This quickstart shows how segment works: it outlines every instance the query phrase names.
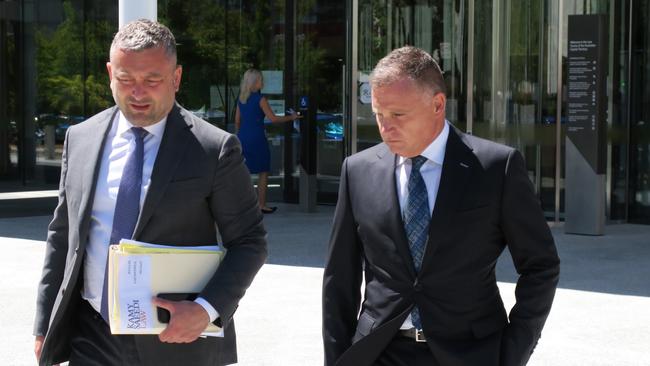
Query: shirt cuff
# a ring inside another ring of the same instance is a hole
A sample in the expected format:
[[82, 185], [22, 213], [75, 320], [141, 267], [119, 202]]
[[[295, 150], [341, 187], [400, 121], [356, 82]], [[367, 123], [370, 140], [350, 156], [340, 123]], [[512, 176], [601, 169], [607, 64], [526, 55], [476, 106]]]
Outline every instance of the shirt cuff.
[[210, 303], [203, 298], [202, 297], [198, 297], [193, 301], [196, 303], [200, 305], [205, 309], [208, 314], [210, 319], [210, 323], [213, 323], [219, 316], [218, 312], [214, 308]]

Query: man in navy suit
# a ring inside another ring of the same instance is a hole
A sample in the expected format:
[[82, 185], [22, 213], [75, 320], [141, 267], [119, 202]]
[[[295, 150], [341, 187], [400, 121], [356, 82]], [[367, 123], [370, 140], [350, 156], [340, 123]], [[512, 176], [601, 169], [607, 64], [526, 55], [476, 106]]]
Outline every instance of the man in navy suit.
[[[440, 68], [429, 54], [415, 47], [404, 47], [393, 51], [378, 63], [371, 76], [372, 104], [383, 143], [351, 156], [343, 164], [338, 202], [333, 224], [323, 286], [323, 329], [325, 365], [361, 365], [524, 366], [532, 354], [550, 310], [559, 277], [559, 260], [553, 240], [527, 173], [522, 155], [514, 149], [462, 133], [445, 120], [445, 86]], [[519, 276], [516, 288], [516, 304], [507, 315], [495, 279], [495, 263], [507, 245]], [[362, 298], [360, 290], [362, 279], [366, 282]]]

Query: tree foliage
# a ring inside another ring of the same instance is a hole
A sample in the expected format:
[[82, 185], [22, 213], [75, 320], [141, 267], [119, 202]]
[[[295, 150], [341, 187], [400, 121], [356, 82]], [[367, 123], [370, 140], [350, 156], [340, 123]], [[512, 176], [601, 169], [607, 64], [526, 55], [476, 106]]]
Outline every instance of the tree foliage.
[[110, 33], [110, 27], [106, 21], [92, 21], [82, 22], [69, 0], [63, 2], [64, 19], [54, 31], [44, 28], [38, 29], [36, 34], [37, 54], [37, 82], [38, 94], [37, 107], [40, 113], [57, 113], [69, 115], [90, 115], [108, 107], [113, 103], [104, 63], [91, 63], [87, 60], [108, 60], [108, 46], [105, 41]]

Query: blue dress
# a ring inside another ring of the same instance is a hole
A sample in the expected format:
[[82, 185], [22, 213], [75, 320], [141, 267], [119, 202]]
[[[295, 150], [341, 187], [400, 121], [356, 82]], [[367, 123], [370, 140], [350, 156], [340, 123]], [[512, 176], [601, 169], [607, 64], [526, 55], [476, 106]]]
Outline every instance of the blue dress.
[[264, 113], [259, 104], [262, 96], [259, 91], [251, 94], [245, 104], [238, 100], [238, 105], [240, 113], [240, 127], [238, 133], [238, 137], [241, 142], [245, 162], [251, 174], [253, 174], [270, 171], [270, 152], [264, 126]]

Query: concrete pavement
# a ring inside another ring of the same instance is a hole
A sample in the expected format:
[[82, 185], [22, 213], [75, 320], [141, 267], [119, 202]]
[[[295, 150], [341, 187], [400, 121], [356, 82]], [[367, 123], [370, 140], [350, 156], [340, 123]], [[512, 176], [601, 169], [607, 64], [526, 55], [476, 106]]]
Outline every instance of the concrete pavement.
[[[615, 366], [650, 365], [650, 225], [608, 225], [606, 235], [601, 237], [564, 235], [561, 228], [554, 228], [553, 232], [562, 261], [561, 279], [554, 306], [538, 346], [530, 361], [531, 366], [561, 366], [566, 365]], [[269, 234], [269, 258], [241, 303], [236, 316], [240, 365], [322, 365], [320, 327], [320, 285], [333, 207], [320, 205], [318, 213], [302, 214], [295, 205], [281, 205], [277, 213], [264, 217]], [[34, 365], [32, 352], [33, 339], [31, 335], [37, 283], [40, 276], [48, 216], [0, 219], [0, 300], [0, 365]], [[514, 283], [516, 276], [508, 254], [504, 252], [497, 269], [500, 289], [507, 307], [514, 303]]]

